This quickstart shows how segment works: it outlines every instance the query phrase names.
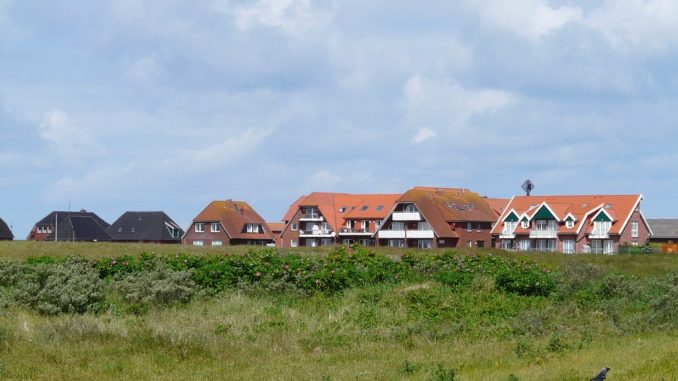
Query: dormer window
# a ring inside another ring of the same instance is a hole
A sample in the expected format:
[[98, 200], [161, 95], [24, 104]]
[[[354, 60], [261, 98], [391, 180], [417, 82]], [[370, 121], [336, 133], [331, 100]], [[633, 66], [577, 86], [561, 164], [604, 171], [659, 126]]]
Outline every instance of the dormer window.
[[521, 226], [524, 230], [525, 229], [529, 228], [529, 221], [525, 219], [524, 218], [521, 222]]
[[369, 207], [368, 205], [364, 205], [366, 206], [362, 206], [360, 210], [363, 211], [367, 211]]
[[254, 224], [246, 224], [246, 232], [252, 234], [256, 234], [260, 233], [260, 225]]
[[572, 220], [567, 220], [566, 223], [566, 228], [570, 229], [574, 228], [574, 221]]
[[340, 207], [338, 211], [340, 213], [344, 213], [346, 211], [347, 207], [345, 206], [341, 207]]
[[408, 213], [413, 213], [418, 212], [418, 211], [415, 204], [406, 204], [404, 207], [404, 211]]

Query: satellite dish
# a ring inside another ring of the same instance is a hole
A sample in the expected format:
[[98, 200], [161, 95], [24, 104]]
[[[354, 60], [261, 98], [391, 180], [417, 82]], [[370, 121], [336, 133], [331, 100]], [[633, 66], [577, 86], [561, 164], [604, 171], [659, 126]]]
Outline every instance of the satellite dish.
[[526, 193], [527, 196], [530, 196], [530, 194], [535, 187], [534, 183], [530, 182], [532, 181], [528, 179], [522, 184], [522, 188]]

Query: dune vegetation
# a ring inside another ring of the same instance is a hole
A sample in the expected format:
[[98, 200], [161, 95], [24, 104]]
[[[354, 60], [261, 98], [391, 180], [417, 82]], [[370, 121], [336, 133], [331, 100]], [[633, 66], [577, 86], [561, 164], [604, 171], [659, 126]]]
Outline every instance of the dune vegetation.
[[0, 243], [0, 379], [69, 379], [262, 380], [588, 380], [603, 366], [611, 367], [608, 380], [678, 380], [678, 257], [663, 255], [611, 256], [506, 253], [498, 251], [399, 251], [345, 246], [323, 251], [234, 248], [206, 250], [180, 246], [92, 244]]

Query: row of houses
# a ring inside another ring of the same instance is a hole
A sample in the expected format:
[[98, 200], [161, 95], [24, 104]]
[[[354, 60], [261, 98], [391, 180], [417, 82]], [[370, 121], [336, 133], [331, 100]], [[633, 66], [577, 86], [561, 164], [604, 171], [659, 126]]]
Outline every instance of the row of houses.
[[[456, 188], [415, 187], [402, 194], [358, 194], [317, 192], [298, 197], [279, 222], [266, 222], [247, 202], [229, 200], [212, 202], [196, 216], [185, 231], [164, 212], [126, 212], [111, 225], [94, 213], [83, 210], [76, 212], [54, 211], [36, 223], [26, 239], [38, 241], [94, 241], [180, 243], [198, 246], [265, 245], [283, 247], [313, 247], [340, 244], [417, 248], [490, 247], [520, 251], [532, 250], [571, 253], [593, 253], [610, 254], [618, 251], [621, 245], [641, 246], [653, 237], [653, 222], [662, 233], [656, 239], [678, 241], [678, 231], [666, 233], [674, 220], [646, 220], [641, 210], [642, 195], [516, 196], [510, 199], [484, 197], [468, 189]], [[11, 232], [0, 219], [0, 239], [11, 239]]]

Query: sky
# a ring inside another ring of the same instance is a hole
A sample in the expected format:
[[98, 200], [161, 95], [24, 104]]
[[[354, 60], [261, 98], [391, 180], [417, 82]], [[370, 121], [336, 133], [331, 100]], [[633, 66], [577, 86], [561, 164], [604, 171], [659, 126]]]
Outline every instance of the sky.
[[426, 2], [405, 0], [144, 0], [74, 1], [0, 0], [0, 216], [11, 225], [17, 238], [24, 239], [35, 222], [54, 210], [92, 210], [111, 223], [126, 210], [163, 210], [184, 227], [213, 199], [247, 200], [267, 221], [278, 221], [296, 197], [310, 192], [399, 193], [417, 185], [467, 188], [495, 198], [522, 194], [521, 185], [529, 177], [537, 186], [532, 194], [645, 194], [643, 207], [646, 217], [678, 217], [678, 65], [678, 2], [667, 0], [431, 0]]

